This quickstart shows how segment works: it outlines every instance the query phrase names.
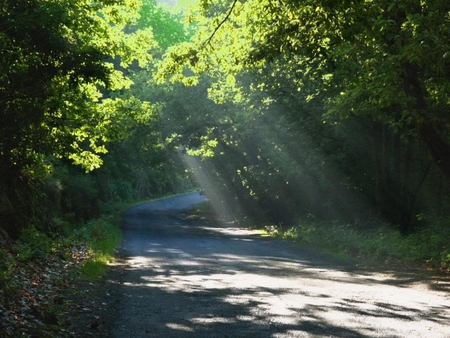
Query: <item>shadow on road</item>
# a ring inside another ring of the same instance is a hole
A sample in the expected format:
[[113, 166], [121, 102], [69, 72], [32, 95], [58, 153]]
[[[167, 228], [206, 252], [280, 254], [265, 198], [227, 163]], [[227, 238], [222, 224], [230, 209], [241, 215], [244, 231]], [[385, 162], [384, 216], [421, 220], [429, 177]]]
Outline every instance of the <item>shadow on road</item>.
[[[120, 313], [114, 333], [115, 337], [355, 337], [394, 337], [419, 336], [447, 337], [449, 332], [450, 308], [449, 298], [428, 290], [426, 286], [427, 279], [411, 273], [398, 274], [362, 269], [354, 264], [342, 262], [312, 251], [299, 249], [293, 244], [262, 237], [253, 231], [241, 228], [237, 225], [190, 217], [179, 210], [174, 213], [159, 209], [151, 210], [137, 209], [124, 216], [123, 273], [109, 280], [110, 286], [120, 287]], [[433, 286], [442, 291], [448, 291], [448, 284]]]

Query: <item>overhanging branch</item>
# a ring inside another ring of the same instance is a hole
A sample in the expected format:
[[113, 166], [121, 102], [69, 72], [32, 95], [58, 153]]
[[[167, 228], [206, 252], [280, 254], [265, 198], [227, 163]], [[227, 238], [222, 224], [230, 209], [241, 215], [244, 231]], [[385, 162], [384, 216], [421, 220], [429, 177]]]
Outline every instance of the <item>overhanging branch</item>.
[[203, 46], [204, 46], [211, 43], [211, 41], [214, 37], [217, 32], [226, 21], [228, 20], [232, 13], [238, 1], [239, 0], [234, 0], [226, 16], [225, 17], [218, 25], [211, 34], [208, 39], [207, 38], [203, 44]]

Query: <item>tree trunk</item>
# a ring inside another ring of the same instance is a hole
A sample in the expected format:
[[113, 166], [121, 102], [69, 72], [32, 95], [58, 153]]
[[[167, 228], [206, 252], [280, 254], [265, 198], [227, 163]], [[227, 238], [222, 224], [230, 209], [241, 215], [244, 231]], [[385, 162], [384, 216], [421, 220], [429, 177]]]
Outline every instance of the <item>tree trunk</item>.
[[429, 112], [429, 108], [426, 100], [427, 94], [422, 82], [419, 78], [419, 67], [415, 64], [410, 63], [405, 66], [405, 72], [406, 76], [405, 81], [405, 86], [406, 92], [416, 99], [416, 104], [414, 108], [425, 118], [425, 122], [417, 122], [416, 128], [422, 141], [424, 142], [430, 154], [444, 176], [448, 179], [450, 179], [450, 146], [438, 132], [432, 122], [426, 120], [427, 116]]
[[425, 144], [431, 156], [443, 175], [448, 179], [450, 179], [450, 146], [439, 134], [434, 126], [430, 123], [426, 123], [418, 126], [419, 134], [422, 140]]
[[400, 228], [403, 233], [407, 233], [411, 226], [411, 208], [410, 201], [412, 188], [411, 187], [411, 179], [412, 171], [413, 163], [412, 165], [413, 153], [413, 140], [408, 137], [406, 147], [406, 152], [404, 160], [405, 162], [404, 173], [402, 182], [401, 186], [400, 207]]

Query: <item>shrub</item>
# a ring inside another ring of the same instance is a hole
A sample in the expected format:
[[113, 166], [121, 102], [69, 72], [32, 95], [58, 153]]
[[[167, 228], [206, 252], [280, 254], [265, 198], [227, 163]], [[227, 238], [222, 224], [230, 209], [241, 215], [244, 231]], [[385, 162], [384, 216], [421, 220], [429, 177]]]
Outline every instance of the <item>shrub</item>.
[[425, 261], [433, 266], [439, 266], [444, 269], [450, 269], [450, 218], [437, 218], [428, 220], [428, 225], [416, 232], [407, 236], [405, 240], [409, 249], [408, 254], [412, 259], [421, 260]]
[[120, 244], [122, 240], [122, 236], [121, 231], [112, 216], [105, 216], [92, 220], [88, 222], [82, 227], [78, 229], [74, 232], [74, 238], [86, 243], [91, 247], [91, 258], [86, 262], [82, 268], [82, 272], [85, 277], [91, 279], [95, 279], [103, 275], [106, 271], [106, 266], [114, 260], [114, 251]]
[[[9, 252], [6, 248], [0, 247], [0, 290], [3, 290], [4, 296], [10, 296], [17, 292], [15, 284], [11, 277], [13, 274], [16, 263], [13, 256], [11, 252]], [[0, 294], [1, 297], [1, 291]]]
[[21, 230], [20, 236], [16, 243], [14, 244], [13, 248], [16, 253], [16, 258], [20, 261], [27, 261], [34, 260], [38, 261], [45, 260], [52, 251], [53, 245], [53, 240], [44, 233], [40, 231], [33, 227], [28, 227]]
[[98, 217], [99, 213], [99, 204], [100, 198], [96, 183], [93, 177], [82, 173], [72, 173], [72, 175], [65, 176], [62, 180], [63, 189], [61, 193], [61, 209], [66, 218], [70, 216], [72, 217], [71, 221], [86, 221], [95, 217]]
[[433, 267], [444, 269], [450, 269], [450, 219], [436, 219], [428, 226], [412, 234], [404, 236], [394, 227], [383, 224], [376, 228], [371, 227], [366, 229], [357, 224], [344, 224], [309, 221], [303, 221], [297, 226], [284, 230], [280, 227], [275, 229], [270, 228], [269, 234], [295, 240], [303, 245], [317, 247], [342, 255], [365, 258], [380, 261], [397, 261], [426, 263]]

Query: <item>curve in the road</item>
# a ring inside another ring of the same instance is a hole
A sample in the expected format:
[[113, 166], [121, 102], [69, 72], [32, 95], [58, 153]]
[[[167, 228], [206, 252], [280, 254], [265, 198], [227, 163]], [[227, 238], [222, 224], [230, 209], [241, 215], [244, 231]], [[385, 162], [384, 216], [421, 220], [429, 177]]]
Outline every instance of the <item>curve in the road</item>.
[[114, 332], [114, 337], [122, 338], [127, 337], [407, 337], [450, 338], [450, 302], [448, 293], [430, 290], [427, 284], [411, 275], [397, 276], [393, 274], [373, 272], [327, 258], [323, 255], [298, 248], [294, 244], [263, 238], [255, 231], [241, 228], [238, 224], [209, 221], [193, 218], [172, 217], [168, 211], [187, 209], [205, 198], [195, 193], [136, 207], [126, 213], [124, 219], [124, 238], [123, 249], [127, 256], [127, 263], [120, 281], [110, 281], [116, 284], [120, 282], [120, 312]]

